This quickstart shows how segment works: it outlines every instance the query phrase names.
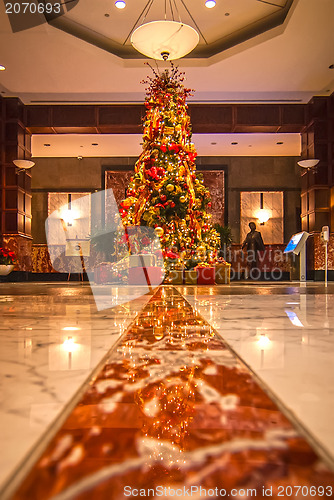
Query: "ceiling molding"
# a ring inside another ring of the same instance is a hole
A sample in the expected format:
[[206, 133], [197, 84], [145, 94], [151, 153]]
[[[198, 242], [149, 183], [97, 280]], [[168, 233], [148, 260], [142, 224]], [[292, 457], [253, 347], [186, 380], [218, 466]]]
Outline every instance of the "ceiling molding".
[[[210, 43], [201, 43], [189, 54], [184, 58], [197, 59], [206, 59], [223, 52], [244, 42], [273, 29], [283, 24], [287, 18], [291, 8], [297, 0], [286, 0], [283, 7], [277, 6], [277, 10], [266, 15], [228, 34], [217, 39]], [[52, 26], [88, 43], [113, 54], [123, 59], [143, 59], [143, 55], [133, 48], [131, 44], [123, 44], [95, 30], [76, 21], [74, 17], [75, 13], [72, 11], [70, 16], [66, 14], [57, 17], [45, 15], [47, 22]]]

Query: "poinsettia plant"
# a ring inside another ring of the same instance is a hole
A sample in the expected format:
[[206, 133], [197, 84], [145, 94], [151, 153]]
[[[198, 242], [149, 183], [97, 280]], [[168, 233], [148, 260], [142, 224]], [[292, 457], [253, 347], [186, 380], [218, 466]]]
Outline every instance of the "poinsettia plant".
[[16, 258], [14, 253], [6, 248], [0, 247], [0, 265], [14, 265], [16, 262]]

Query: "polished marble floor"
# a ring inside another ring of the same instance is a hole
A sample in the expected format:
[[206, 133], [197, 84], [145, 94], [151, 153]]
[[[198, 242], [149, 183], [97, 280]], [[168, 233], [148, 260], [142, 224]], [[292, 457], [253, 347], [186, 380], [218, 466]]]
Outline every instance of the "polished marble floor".
[[99, 312], [89, 286], [78, 283], [64, 284], [23, 284], [16, 283], [0, 285], [0, 426], [0, 440], [2, 452], [0, 456], [0, 485], [4, 482], [27, 454], [43, 435], [54, 420], [64, 409], [113, 345], [124, 332], [149, 299], [147, 295], [141, 296], [130, 302]]
[[229, 293], [216, 287], [189, 288], [179, 287], [179, 289], [200, 314], [211, 324], [270, 390], [273, 395], [307, 430], [332, 458], [334, 458], [334, 426], [333, 422], [334, 402], [334, 287], [331, 283], [326, 289], [323, 283], [309, 283], [305, 285], [268, 284], [260, 286], [253, 283], [242, 287], [232, 286]]
[[[134, 300], [110, 309], [98, 310], [88, 285], [75, 284], [0, 284], [0, 309], [2, 321], [0, 327], [0, 365], [1, 381], [0, 404], [0, 440], [3, 452], [0, 456], [0, 483], [4, 484], [31, 450], [36, 450], [38, 443], [55, 421], [59, 425], [82, 395], [80, 389], [88, 378], [98, 373], [108, 352], [118, 341], [150, 299], [150, 295], [139, 296]], [[212, 287], [178, 287], [178, 291], [227, 343], [238, 357], [248, 366], [259, 384], [306, 438], [330, 467], [334, 461], [333, 397], [334, 377], [333, 359], [334, 349], [334, 286], [312, 283], [303, 286], [287, 283], [271, 284], [247, 283]]]

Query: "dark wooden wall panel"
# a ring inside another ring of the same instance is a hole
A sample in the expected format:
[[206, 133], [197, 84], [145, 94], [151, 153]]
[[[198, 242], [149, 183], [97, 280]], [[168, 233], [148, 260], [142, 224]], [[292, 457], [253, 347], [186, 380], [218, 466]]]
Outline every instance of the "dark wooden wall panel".
[[[17, 174], [13, 160], [18, 159], [31, 159], [31, 141], [30, 134], [26, 128], [25, 123], [26, 114], [25, 107], [21, 101], [17, 98], [4, 98], [0, 97], [0, 162], [1, 184], [1, 208], [0, 212], [1, 222], [1, 231], [0, 235], [3, 243], [7, 234], [19, 238], [23, 237], [29, 239], [31, 236], [31, 173], [28, 171]], [[22, 248], [18, 243], [17, 248]], [[17, 255], [19, 261], [21, 255]]]
[[[41, 133], [140, 133], [142, 129], [142, 121], [145, 115], [145, 108], [142, 104], [134, 105], [87, 105], [83, 106], [71, 105], [26, 105], [25, 110], [26, 124], [29, 131], [36, 134]], [[298, 133], [304, 129], [306, 122], [306, 105], [302, 104], [256, 104], [252, 105], [244, 104], [190, 104], [189, 109], [193, 130], [196, 133], [271, 132], [289, 132]]]
[[333, 196], [334, 170], [334, 98], [334, 94], [329, 97], [314, 97], [307, 106], [306, 113], [308, 122], [302, 135], [302, 154], [303, 158], [318, 158], [320, 161], [315, 172], [304, 172], [302, 179], [302, 198], [307, 199], [307, 202], [303, 204], [302, 215], [302, 229], [309, 231], [320, 231], [323, 225], [334, 226], [334, 213], [331, 207], [334, 202]]
[[84, 106], [78, 106], [58, 105], [52, 107], [52, 127], [74, 127], [78, 126], [83, 127], [94, 127], [96, 124], [96, 110], [95, 106], [86, 105]]
[[199, 133], [212, 132], [213, 128], [218, 133], [227, 133], [231, 131], [233, 127], [233, 107], [224, 105], [208, 105], [204, 107], [203, 105], [190, 105], [189, 110], [193, 131], [195, 133]]

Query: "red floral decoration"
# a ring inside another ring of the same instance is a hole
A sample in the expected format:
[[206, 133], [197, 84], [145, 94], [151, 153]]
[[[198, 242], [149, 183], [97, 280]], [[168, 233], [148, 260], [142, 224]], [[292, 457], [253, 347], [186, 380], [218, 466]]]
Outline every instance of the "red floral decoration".
[[0, 265], [14, 265], [16, 262], [16, 257], [14, 253], [6, 248], [0, 247]]

